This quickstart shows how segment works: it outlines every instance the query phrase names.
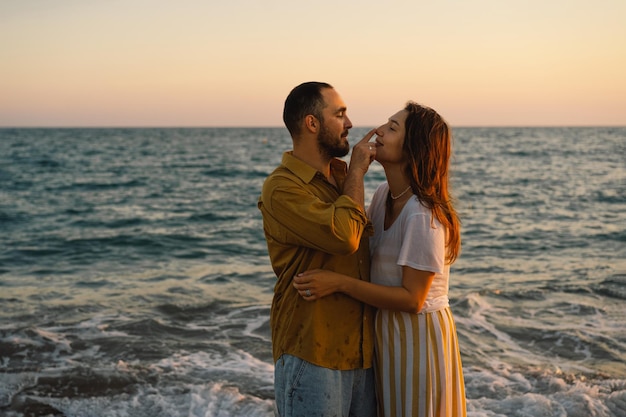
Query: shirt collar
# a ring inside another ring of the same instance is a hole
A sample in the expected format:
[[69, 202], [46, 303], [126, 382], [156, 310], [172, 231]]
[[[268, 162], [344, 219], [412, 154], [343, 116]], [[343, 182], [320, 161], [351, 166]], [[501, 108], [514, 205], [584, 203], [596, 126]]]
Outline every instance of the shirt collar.
[[[288, 151], [283, 154], [282, 164], [304, 182], [309, 183], [319, 171], [297, 158], [293, 156], [293, 151]], [[334, 157], [331, 161], [331, 174], [336, 176], [339, 174], [340, 179], [344, 179], [347, 165], [344, 161]]]

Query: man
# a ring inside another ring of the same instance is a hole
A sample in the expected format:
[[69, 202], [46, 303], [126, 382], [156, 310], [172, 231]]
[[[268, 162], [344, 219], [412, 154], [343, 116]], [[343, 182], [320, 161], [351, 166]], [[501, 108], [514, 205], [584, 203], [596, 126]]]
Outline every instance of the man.
[[280, 417], [305, 416], [343, 416], [374, 417], [376, 410], [372, 364], [373, 342], [373, 311], [371, 307], [339, 293], [311, 302], [304, 300], [293, 287], [292, 278], [303, 271], [320, 268], [334, 270], [358, 279], [369, 280], [369, 257], [368, 238], [372, 230], [364, 209], [363, 178], [374, 156], [373, 147], [367, 144], [375, 132], [369, 132], [353, 149], [349, 168], [339, 157], [347, 155], [350, 149], [347, 137], [351, 125], [344, 102], [332, 86], [326, 83], [306, 82], [294, 88], [285, 101], [283, 120], [293, 140], [293, 150], [284, 153], [282, 163], [265, 181], [258, 204], [263, 216], [264, 230], [273, 269], [277, 277], [270, 319], [275, 370], [275, 390], [277, 411]]

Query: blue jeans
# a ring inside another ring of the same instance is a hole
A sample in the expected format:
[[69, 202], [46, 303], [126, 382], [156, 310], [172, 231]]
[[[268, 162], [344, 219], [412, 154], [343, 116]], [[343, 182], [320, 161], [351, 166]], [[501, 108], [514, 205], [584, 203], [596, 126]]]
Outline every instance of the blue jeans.
[[284, 354], [280, 357], [275, 365], [275, 392], [277, 417], [376, 417], [376, 402], [373, 369], [336, 370], [320, 367], [291, 355]]

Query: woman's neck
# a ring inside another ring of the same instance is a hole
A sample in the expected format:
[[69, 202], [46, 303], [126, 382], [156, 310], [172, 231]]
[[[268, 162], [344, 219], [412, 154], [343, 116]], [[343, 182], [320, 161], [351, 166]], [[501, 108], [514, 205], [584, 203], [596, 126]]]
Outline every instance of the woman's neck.
[[403, 168], [395, 166], [391, 167], [385, 167], [385, 173], [391, 195], [395, 197], [400, 195], [410, 186], [410, 182], [405, 173]]

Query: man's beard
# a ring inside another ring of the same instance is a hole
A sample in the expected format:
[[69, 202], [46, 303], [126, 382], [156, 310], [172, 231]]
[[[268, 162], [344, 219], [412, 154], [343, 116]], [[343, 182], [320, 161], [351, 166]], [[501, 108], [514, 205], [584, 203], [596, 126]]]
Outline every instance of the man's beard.
[[348, 154], [350, 149], [349, 143], [343, 141], [343, 137], [338, 141], [336, 137], [330, 133], [322, 122], [318, 138], [318, 146], [321, 153], [326, 156], [330, 158], [337, 157], [342, 157]]

